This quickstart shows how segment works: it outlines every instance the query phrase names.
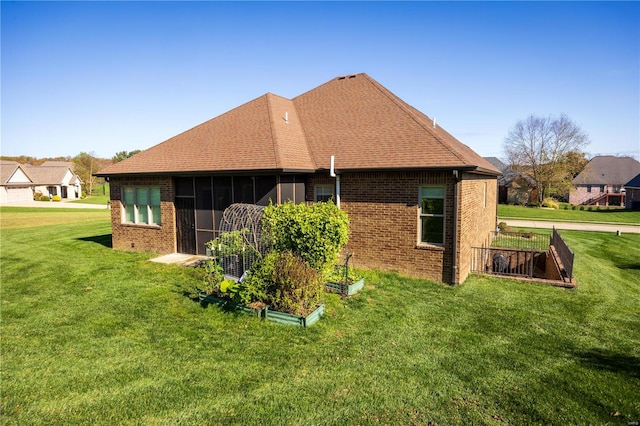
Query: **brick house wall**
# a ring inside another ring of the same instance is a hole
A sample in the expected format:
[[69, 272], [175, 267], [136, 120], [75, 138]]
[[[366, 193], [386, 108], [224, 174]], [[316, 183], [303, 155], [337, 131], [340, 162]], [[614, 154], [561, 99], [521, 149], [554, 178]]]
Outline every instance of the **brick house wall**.
[[629, 209], [640, 209], [640, 189], [634, 188], [626, 188], [625, 207]]
[[[580, 205], [585, 203], [604, 194], [608, 191], [608, 186], [604, 184], [604, 190], [602, 190], [600, 185], [576, 185], [575, 189], [570, 192], [569, 199], [569, 203], [573, 205]], [[589, 193], [588, 188], [590, 186], [591, 190]]]
[[481, 247], [488, 243], [490, 232], [496, 230], [497, 200], [497, 180], [486, 176], [467, 173], [463, 173], [458, 184], [458, 228], [459, 232], [457, 244], [458, 258], [456, 284], [463, 283], [468, 276], [471, 268], [472, 247]]
[[[172, 178], [167, 176], [154, 176], [152, 177], [114, 177], [110, 178], [112, 236], [113, 248], [125, 250], [146, 251], [151, 251], [163, 254], [176, 253], [176, 226], [174, 202], [175, 192]], [[147, 187], [160, 187], [161, 203], [161, 226], [149, 225], [129, 224], [123, 223], [122, 188], [126, 186]]]
[[[355, 266], [397, 271], [405, 275], [454, 284], [462, 283], [470, 273], [471, 247], [482, 245], [496, 226], [497, 179], [465, 173], [458, 185], [460, 203], [457, 217], [459, 234], [455, 249], [458, 253], [456, 273], [454, 269], [454, 190], [456, 179], [451, 171], [437, 172], [370, 172], [341, 174], [341, 208], [348, 213], [350, 220], [350, 234], [347, 249], [352, 253]], [[419, 186], [432, 184], [445, 184], [445, 236], [443, 246], [418, 244]], [[314, 185], [335, 184], [335, 178], [318, 174], [309, 178], [307, 189], [307, 201], [313, 201]]]

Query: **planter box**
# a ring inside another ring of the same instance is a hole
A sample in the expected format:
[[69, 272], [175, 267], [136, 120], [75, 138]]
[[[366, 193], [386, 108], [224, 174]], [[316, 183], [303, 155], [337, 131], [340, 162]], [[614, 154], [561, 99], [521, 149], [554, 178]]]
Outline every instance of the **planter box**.
[[317, 322], [324, 313], [325, 309], [324, 304], [320, 304], [317, 308], [306, 317], [299, 316], [281, 312], [270, 310], [268, 306], [264, 309], [264, 317], [268, 320], [274, 322], [288, 325], [292, 325], [304, 327], [307, 327]]
[[364, 286], [365, 282], [364, 278], [361, 279], [351, 284], [329, 282], [325, 284], [325, 289], [330, 292], [339, 293], [346, 296], [351, 296], [355, 294], [361, 290]]
[[236, 303], [230, 300], [226, 299], [219, 298], [212, 295], [208, 295], [204, 293], [200, 293], [199, 296], [200, 301], [205, 303], [214, 304], [226, 310], [241, 312], [252, 316], [256, 316], [260, 318], [264, 316], [264, 313], [267, 307], [260, 309], [256, 309], [251, 307]]

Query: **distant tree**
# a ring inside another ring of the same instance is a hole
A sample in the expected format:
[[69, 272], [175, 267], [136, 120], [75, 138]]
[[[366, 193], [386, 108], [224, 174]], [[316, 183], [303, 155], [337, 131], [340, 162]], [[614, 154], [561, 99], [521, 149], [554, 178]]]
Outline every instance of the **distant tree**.
[[141, 152], [141, 150], [134, 150], [129, 152], [125, 151], [121, 151], [116, 153], [112, 158], [113, 163], [116, 163], [124, 160], [136, 154]]
[[532, 178], [537, 188], [539, 201], [543, 201], [547, 194], [549, 189], [553, 188], [561, 193], [568, 192], [575, 172], [575, 160], [579, 159], [580, 155], [585, 156], [582, 150], [589, 142], [588, 135], [563, 113], [558, 117], [542, 117], [531, 115], [525, 120], [518, 121], [510, 131], [504, 142], [504, 151], [511, 167], [523, 174]]
[[82, 152], [73, 158], [75, 173], [79, 176], [82, 181], [83, 188], [87, 194], [92, 194], [93, 186], [98, 182], [98, 178], [93, 175], [100, 170], [101, 161], [90, 153]]

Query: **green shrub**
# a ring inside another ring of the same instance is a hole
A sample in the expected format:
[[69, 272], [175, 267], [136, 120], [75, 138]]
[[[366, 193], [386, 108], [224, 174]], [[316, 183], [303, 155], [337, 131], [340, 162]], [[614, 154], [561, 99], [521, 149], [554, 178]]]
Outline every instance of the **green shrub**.
[[50, 201], [50, 198], [48, 196], [44, 195], [42, 195], [39, 200], [40, 201], [48, 201], [46, 202]]
[[594, 210], [593, 209], [593, 207], [592, 206], [588, 206], [587, 210], [590, 211]]
[[509, 232], [512, 230], [511, 227], [508, 226], [506, 222], [501, 222], [499, 223], [498, 224], [498, 228], [500, 232]]
[[55, 195], [50, 199], [53, 201], [57, 202], [61, 201], [61, 197], [59, 195]]
[[564, 210], [569, 210], [569, 205], [565, 204], [563, 207]]
[[584, 206], [582, 204], [579, 208], [580, 211], [583, 211], [584, 210]]
[[336, 207], [334, 203], [330, 201], [308, 205], [289, 202], [278, 205], [271, 204], [265, 208], [262, 221], [263, 235], [274, 250], [281, 252], [290, 251], [303, 259], [312, 267], [323, 273], [328, 273], [337, 260], [341, 249], [348, 241], [348, 227], [349, 223], [347, 214]]
[[577, 208], [577, 206], [576, 205], [572, 205], [571, 208], [572, 210], [576, 210]]
[[275, 310], [296, 315], [306, 316], [314, 310], [321, 301], [324, 290], [324, 285], [318, 270], [310, 266], [300, 256], [288, 251], [279, 253], [272, 251], [273, 261], [271, 276], [270, 289], [267, 303]]
[[36, 201], [40, 201], [43, 195], [41, 191], [36, 191], [34, 194], [34, 200]]
[[559, 205], [557, 201], [554, 199], [550, 197], [549, 198], [545, 198], [542, 204], [543, 208], [544, 207], [555, 209], [559, 209]]

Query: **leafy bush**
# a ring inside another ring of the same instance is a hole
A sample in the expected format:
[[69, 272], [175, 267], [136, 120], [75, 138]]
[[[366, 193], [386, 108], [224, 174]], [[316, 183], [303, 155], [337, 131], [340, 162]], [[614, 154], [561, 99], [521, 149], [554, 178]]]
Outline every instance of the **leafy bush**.
[[557, 201], [554, 199], [550, 197], [549, 198], [545, 198], [542, 204], [543, 208], [544, 207], [555, 209], [559, 209], [559, 205]]
[[580, 211], [583, 211], [584, 210], [584, 206], [582, 204], [579, 208]]
[[563, 207], [564, 210], [569, 210], [569, 205], [565, 204]]
[[[306, 316], [315, 309], [320, 302], [324, 291], [324, 286], [319, 271], [309, 265], [299, 256], [289, 251], [283, 252], [271, 252], [268, 256], [270, 261], [262, 263], [264, 269], [260, 274], [264, 280], [269, 278], [269, 293], [267, 302], [275, 310], [296, 315]], [[270, 273], [270, 277], [264, 276]]]
[[274, 250], [281, 252], [289, 251], [305, 260], [309, 265], [322, 273], [328, 273], [337, 260], [340, 250], [348, 241], [348, 227], [349, 223], [347, 214], [336, 207], [334, 203], [330, 201], [311, 205], [297, 204], [290, 202], [278, 205], [271, 204], [264, 209], [263, 220], [263, 234]]
[[61, 197], [59, 195], [55, 195], [50, 199], [53, 201], [57, 202], [61, 201]]
[[508, 226], [506, 222], [501, 222], [499, 223], [498, 224], [498, 228], [500, 232], [509, 232], [512, 230], [511, 227]]
[[39, 199], [38, 201], [48, 201], [46, 202], [50, 201], [50, 198], [48, 196], [44, 195], [42, 195]]
[[576, 210], [577, 208], [577, 206], [576, 205], [572, 205], [571, 208], [572, 210]]
[[43, 195], [41, 191], [36, 191], [34, 194], [34, 200], [36, 201], [40, 201]]

